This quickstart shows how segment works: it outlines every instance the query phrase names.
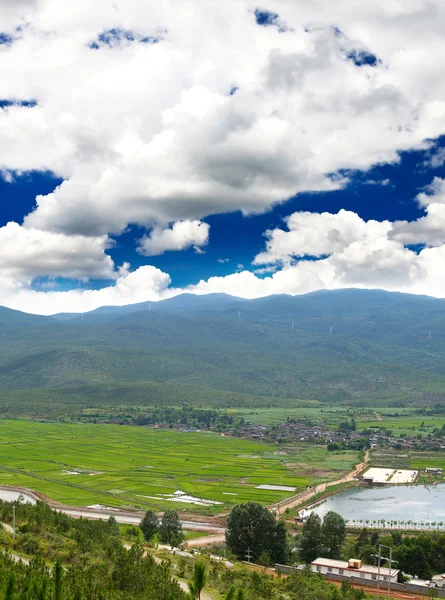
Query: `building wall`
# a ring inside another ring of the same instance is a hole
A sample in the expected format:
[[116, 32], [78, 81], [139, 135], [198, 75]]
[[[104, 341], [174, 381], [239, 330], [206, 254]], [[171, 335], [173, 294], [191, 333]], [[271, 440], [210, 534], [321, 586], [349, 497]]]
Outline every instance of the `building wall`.
[[[398, 591], [416, 593], [427, 596], [428, 592], [428, 588], [422, 586], [418, 586], [413, 583], [403, 583], [403, 584], [391, 582], [391, 590]], [[336, 574], [329, 574], [328, 578], [326, 574], [323, 576], [334, 581], [340, 581], [350, 580], [352, 583], [359, 584], [363, 583], [363, 579], [356, 577], [348, 577]], [[276, 564], [275, 568], [283, 573], [292, 573], [299, 570], [295, 567], [284, 565]], [[439, 598], [445, 598], [445, 588], [434, 588], [437, 590]], [[370, 581], [366, 580], [366, 585], [377, 588], [377, 581], [372, 580]], [[389, 583], [381, 581], [380, 586], [381, 589], [387, 589]]]
[[[311, 571], [320, 573], [326, 576], [335, 575], [339, 575], [348, 578], [354, 577], [361, 580], [366, 581], [377, 581], [377, 575], [373, 576], [371, 573], [363, 572], [357, 569], [352, 570], [350, 569], [340, 569], [337, 567], [328, 567], [320, 565], [311, 565]], [[381, 575], [380, 579], [382, 583], [383, 582], [388, 581], [388, 577]], [[391, 582], [397, 582], [397, 576], [391, 577]]]

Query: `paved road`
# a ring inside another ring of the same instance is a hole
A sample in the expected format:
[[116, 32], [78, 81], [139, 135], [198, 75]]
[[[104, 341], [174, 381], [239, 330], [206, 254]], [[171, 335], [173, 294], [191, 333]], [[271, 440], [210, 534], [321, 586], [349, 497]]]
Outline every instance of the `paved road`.
[[[117, 523], [126, 524], [139, 525], [142, 515], [126, 513], [120, 514], [118, 512], [110, 511], [88, 510], [62, 509], [60, 511], [72, 517], [77, 518], [83, 517], [90, 519], [108, 520], [109, 516], [115, 516]], [[226, 529], [204, 522], [182, 521], [180, 522], [185, 530], [208, 532], [218, 534], [223, 534]]]

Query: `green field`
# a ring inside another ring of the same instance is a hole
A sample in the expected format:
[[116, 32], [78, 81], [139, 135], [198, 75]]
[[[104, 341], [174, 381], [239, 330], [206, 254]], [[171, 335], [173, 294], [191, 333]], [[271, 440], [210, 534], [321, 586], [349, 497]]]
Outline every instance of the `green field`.
[[[181, 433], [170, 430], [94, 424], [56, 424], [25, 421], [1, 420], [0, 425], [0, 484], [26, 487], [43, 493], [52, 499], [63, 503], [84, 506], [95, 504], [120, 507], [174, 507], [212, 513], [219, 512], [234, 503], [253, 500], [268, 504], [289, 496], [289, 492], [255, 489], [260, 484], [282, 485], [302, 488], [316, 481], [338, 477], [340, 471], [349, 471], [358, 459], [355, 453], [329, 454], [325, 449], [312, 447], [280, 449], [276, 446], [245, 441], [212, 433]], [[161, 495], [172, 494], [178, 490], [202, 499], [218, 501], [224, 504], [205, 507], [168, 501]]]

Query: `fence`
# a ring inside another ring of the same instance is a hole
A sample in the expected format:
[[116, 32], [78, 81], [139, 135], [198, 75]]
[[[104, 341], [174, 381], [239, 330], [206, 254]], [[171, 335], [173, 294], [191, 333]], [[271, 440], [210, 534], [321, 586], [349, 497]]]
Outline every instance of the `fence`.
[[[425, 586], [416, 584], [414, 579], [412, 582], [402, 583], [391, 583], [391, 590], [412, 593], [417, 593], [421, 595], [428, 595], [428, 590], [432, 589]], [[348, 577], [348, 576], [329, 573], [329, 576], [319, 573], [324, 578], [331, 581], [349, 581], [353, 584], [369, 587], [377, 588], [377, 581], [371, 580], [364, 581], [362, 578], [356, 577]], [[296, 567], [285, 565], [275, 564], [275, 569], [285, 574], [293, 573], [302, 569], [302, 566]], [[434, 588], [437, 592], [439, 598], [445, 598], [445, 589], [439, 588]], [[380, 580], [380, 590], [388, 590], [388, 583]]]

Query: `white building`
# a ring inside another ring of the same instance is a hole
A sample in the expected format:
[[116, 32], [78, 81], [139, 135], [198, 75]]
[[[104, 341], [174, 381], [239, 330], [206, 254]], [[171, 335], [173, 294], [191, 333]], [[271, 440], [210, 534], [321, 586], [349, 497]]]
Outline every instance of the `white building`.
[[441, 588], [445, 588], [445, 574], [441, 574], [433, 577], [432, 580], [436, 585], [436, 586]]
[[[340, 575], [346, 577], [355, 577], [365, 580], [378, 581], [378, 566], [367, 565], [363, 565], [361, 560], [353, 559], [346, 561], [337, 560], [325, 558], [318, 558], [311, 563], [311, 568], [313, 572], [317, 572], [329, 577], [330, 574], [335, 575]], [[385, 567], [380, 567], [380, 582], [386, 582], [390, 581], [396, 584], [399, 570], [395, 569], [389, 569]]]
[[362, 475], [362, 481], [366, 483], [389, 484], [406, 484], [413, 483], [416, 479], [418, 475], [418, 470], [404, 470], [389, 468], [371, 467]]

